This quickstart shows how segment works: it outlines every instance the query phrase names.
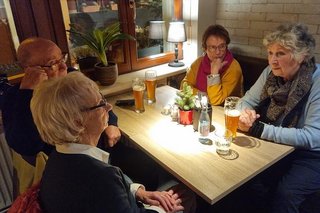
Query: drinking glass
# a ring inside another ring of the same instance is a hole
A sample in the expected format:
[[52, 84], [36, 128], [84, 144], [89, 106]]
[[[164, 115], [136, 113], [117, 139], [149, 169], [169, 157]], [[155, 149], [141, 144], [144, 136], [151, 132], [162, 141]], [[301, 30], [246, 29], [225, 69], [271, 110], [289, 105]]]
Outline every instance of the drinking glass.
[[156, 102], [155, 93], [156, 88], [157, 72], [154, 70], [147, 70], [145, 73], [145, 82], [147, 90], [147, 102], [148, 104], [152, 104], [152, 103]]
[[214, 134], [214, 140], [216, 148], [216, 152], [221, 155], [226, 155], [230, 154], [230, 149], [231, 143], [233, 139], [233, 135], [231, 131], [227, 129], [223, 130], [225, 131], [216, 131]]
[[133, 94], [135, 101], [135, 112], [140, 113], [144, 112], [145, 110], [144, 106], [144, 102], [143, 98], [144, 96], [145, 84], [143, 80], [138, 78], [136, 78], [132, 80], [132, 84]]
[[240, 99], [239, 97], [231, 96], [225, 99], [224, 107], [225, 121], [225, 127], [232, 132], [232, 134], [233, 140], [236, 136], [236, 133], [237, 131], [240, 114]]
[[171, 115], [172, 121], [177, 122], [179, 119], [179, 109], [177, 105], [172, 105], [171, 110]]

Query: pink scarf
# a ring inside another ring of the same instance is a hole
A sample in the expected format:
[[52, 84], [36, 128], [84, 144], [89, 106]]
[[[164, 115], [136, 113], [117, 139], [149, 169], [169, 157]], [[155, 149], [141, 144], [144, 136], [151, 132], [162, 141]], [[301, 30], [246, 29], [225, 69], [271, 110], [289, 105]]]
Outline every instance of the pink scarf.
[[[204, 92], [207, 92], [207, 77], [210, 73], [211, 75], [211, 62], [206, 53], [199, 67], [197, 75], [196, 86], [197, 89]], [[227, 63], [219, 72], [220, 75], [228, 69], [233, 60], [233, 56], [231, 52], [228, 49], [227, 51], [224, 60], [225, 61], [227, 61]]]

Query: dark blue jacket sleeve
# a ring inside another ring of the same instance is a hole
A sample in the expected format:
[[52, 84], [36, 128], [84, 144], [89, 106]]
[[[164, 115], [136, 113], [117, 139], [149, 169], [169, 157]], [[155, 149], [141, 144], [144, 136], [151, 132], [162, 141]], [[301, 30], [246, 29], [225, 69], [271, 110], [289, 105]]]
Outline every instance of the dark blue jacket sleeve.
[[112, 125], [117, 126], [119, 125], [117, 124], [118, 118], [112, 110], [110, 111], [109, 112], [109, 118], [108, 125]]
[[22, 90], [19, 89], [19, 85], [16, 85], [8, 90], [4, 98], [3, 106], [2, 110], [3, 122], [5, 133], [6, 139], [9, 146], [18, 153], [22, 155], [36, 155], [40, 151], [44, 151], [47, 155], [51, 152], [53, 147], [43, 142], [33, 121], [33, 120], [30, 108], [30, 103], [32, 96], [33, 90], [24, 89]]

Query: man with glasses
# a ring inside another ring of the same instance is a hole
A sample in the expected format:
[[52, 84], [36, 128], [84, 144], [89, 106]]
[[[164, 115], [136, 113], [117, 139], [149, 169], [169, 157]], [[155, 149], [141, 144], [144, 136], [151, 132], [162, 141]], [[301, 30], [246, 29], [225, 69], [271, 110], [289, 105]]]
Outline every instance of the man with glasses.
[[230, 42], [229, 32], [221, 25], [211, 25], [205, 31], [202, 38], [202, 47], [204, 51], [204, 55], [199, 57], [195, 62], [193, 62], [185, 77], [181, 83], [182, 86], [185, 81], [192, 87], [195, 95], [198, 91], [207, 93], [211, 105], [222, 105], [228, 96], [236, 96], [241, 97], [243, 88], [242, 84], [243, 80], [242, 71], [238, 62], [234, 59], [232, 54], [228, 49], [228, 45]]
[[[23, 68], [25, 74], [20, 84], [16, 85], [8, 90], [2, 107], [3, 121], [6, 139], [11, 148], [23, 156], [35, 156], [38, 152], [43, 151], [47, 154], [49, 154], [53, 147], [43, 142], [40, 137], [33, 120], [30, 109], [30, 101], [32, 97], [33, 89], [41, 82], [51, 78], [59, 77], [63, 77], [67, 75], [67, 67], [66, 65], [67, 55], [62, 53], [59, 47], [52, 41], [41, 38], [29, 38], [22, 42], [17, 51], [17, 57], [21, 67]], [[111, 147], [115, 145], [120, 138], [121, 134], [117, 126], [117, 116], [111, 111], [109, 111], [109, 117], [108, 128], [106, 128], [105, 132], [108, 138], [108, 146]]]

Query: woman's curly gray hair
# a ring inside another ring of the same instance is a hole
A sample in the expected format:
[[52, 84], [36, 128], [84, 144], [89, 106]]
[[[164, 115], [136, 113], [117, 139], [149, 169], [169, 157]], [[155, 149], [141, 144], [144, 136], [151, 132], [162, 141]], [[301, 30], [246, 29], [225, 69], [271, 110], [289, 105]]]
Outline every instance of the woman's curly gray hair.
[[267, 47], [275, 43], [278, 43], [285, 48], [291, 50], [295, 60], [300, 61], [303, 59], [307, 61], [313, 57], [313, 52], [315, 48], [315, 40], [313, 36], [308, 32], [308, 28], [305, 24], [297, 23], [295, 24], [285, 24], [278, 27], [276, 31], [272, 32], [265, 36], [263, 40], [263, 44]]

